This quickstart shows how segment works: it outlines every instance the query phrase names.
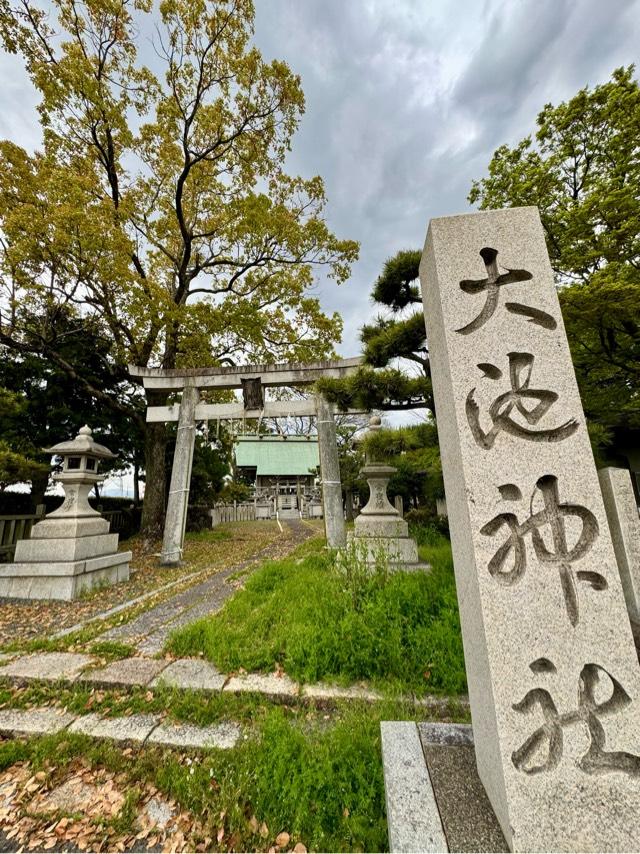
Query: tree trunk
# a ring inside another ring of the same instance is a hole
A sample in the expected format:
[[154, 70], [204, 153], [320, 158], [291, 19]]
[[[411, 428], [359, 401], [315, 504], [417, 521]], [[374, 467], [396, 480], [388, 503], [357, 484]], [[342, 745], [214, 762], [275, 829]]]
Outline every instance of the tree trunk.
[[[144, 440], [145, 452], [145, 492], [143, 506], [141, 526], [141, 532], [146, 538], [161, 539], [163, 532], [166, 503], [166, 485], [165, 460], [167, 441], [167, 435], [166, 424], [161, 423], [146, 423]], [[147, 394], [147, 406], [165, 405], [167, 396], [164, 392], [157, 392], [149, 390]]]
[[34, 513], [37, 507], [37, 506], [44, 503], [44, 499], [49, 479], [49, 472], [42, 472], [34, 475], [31, 482], [31, 508]]
[[346, 521], [350, 522], [354, 520], [353, 494], [351, 489], [346, 489], [345, 492], [345, 511]]
[[140, 504], [140, 492], [139, 465], [137, 461], [134, 463], [133, 482], [133, 497], [134, 503], [136, 507]]

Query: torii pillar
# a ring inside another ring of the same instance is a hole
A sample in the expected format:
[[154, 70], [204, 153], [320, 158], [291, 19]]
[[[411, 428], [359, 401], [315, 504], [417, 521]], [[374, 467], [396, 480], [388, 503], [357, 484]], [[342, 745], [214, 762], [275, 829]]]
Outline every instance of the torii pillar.
[[178, 564], [181, 559], [184, 540], [195, 440], [195, 413], [199, 398], [198, 388], [192, 385], [186, 385], [183, 390], [180, 405], [176, 440], [166, 514], [161, 557], [161, 564], [169, 566]]
[[321, 395], [316, 395], [318, 441], [322, 486], [322, 493], [327, 544], [330, 548], [340, 548], [346, 546], [346, 530], [343, 510], [342, 491], [334, 414], [334, 407]]

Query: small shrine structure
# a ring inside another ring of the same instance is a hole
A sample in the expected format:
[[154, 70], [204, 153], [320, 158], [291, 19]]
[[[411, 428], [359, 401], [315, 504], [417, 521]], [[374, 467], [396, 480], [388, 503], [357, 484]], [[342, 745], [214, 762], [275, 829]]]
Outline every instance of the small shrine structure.
[[118, 552], [118, 533], [109, 533], [109, 522], [88, 504], [88, 496], [93, 487], [105, 479], [97, 472], [100, 460], [116, 458], [109, 449], [93, 440], [91, 429], [85, 424], [73, 440], [62, 442], [44, 451], [62, 458], [62, 471], [53, 474], [53, 479], [64, 487], [65, 498], [61, 506], [32, 528], [29, 539], [17, 541], [14, 563], [0, 566], [0, 596], [8, 598], [73, 600], [83, 592], [103, 584], [110, 584], [128, 579], [132, 552]]
[[[420, 564], [416, 541], [409, 536], [408, 524], [402, 517], [398, 509], [389, 502], [387, 488], [390, 479], [397, 470], [394, 466], [376, 461], [367, 455], [365, 465], [360, 471], [361, 476], [367, 480], [370, 492], [368, 501], [355, 520], [353, 539], [357, 549], [363, 551], [366, 564], [375, 565], [382, 553], [390, 569], [399, 570], [408, 570], [429, 569], [428, 564]], [[368, 434], [376, 434], [381, 428], [381, 419], [377, 416], [372, 416], [369, 423]]]
[[238, 437], [235, 446], [235, 463], [236, 477], [253, 486], [257, 501], [267, 499], [273, 510], [282, 518], [299, 516], [311, 500], [317, 480], [317, 470], [319, 466], [319, 450], [317, 437], [309, 435], [299, 436], [260, 434]]

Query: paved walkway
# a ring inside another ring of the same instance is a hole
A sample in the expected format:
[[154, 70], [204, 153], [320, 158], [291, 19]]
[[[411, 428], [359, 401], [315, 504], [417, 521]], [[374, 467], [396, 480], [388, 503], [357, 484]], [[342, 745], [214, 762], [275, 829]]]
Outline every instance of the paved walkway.
[[[216, 612], [241, 584], [235, 584], [229, 579], [240, 572], [255, 569], [266, 560], [281, 556], [282, 542], [275, 541], [247, 560], [229, 567], [206, 580], [166, 600], [141, 614], [132, 621], [111, 629], [99, 636], [99, 640], [112, 640], [127, 643], [135, 647], [140, 654], [153, 656], [162, 650], [171, 631], [195, 620]], [[286, 541], [291, 550], [317, 532], [299, 519], [288, 519], [284, 524], [290, 529], [291, 537]]]
[[[53, 653], [43, 652], [17, 657], [0, 667], [0, 679], [6, 679], [17, 686], [36, 681], [63, 684], [86, 684], [105, 689], [167, 687], [182, 690], [202, 691], [214, 693], [257, 693], [273, 700], [287, 703], [312, 701], [332, 705], [341, 700], [360, 700], [375, 702], [385, 699], [382, 694], [363, 684], [344, 687], [319, 683], [303, 685], [295, 682], [282, 672], [268, 674], [256, 673], [223, 674], [211, 663], [200, 658], [161, 659], [138, 656], [114, 661], [103, 667], [96, 667], [97, 662], [92, 656], [78, 653]], [[468, 708], [468, 697], [451, 698], [428, 695], [421, 698], [406, 696], [402, 698], [427, 712], [447, 715], [452, 703], [461, 708]]]
[[160, 715], [146, 714], [135, 714], [124, 717], [106, 718], [94, 713], [79, 716], [48, 707], [23, 710], [0, 710], [0, 734], [15, 736], [37, 736], [65, 731], [121, 742], [158, 745], [181, 748], [208, 748], [229, 749], [235, 746], [241, 735], [240, 727], [235, 722], [226, 722], [211, 726], [201, 727], [188, 724], [163, 721]]

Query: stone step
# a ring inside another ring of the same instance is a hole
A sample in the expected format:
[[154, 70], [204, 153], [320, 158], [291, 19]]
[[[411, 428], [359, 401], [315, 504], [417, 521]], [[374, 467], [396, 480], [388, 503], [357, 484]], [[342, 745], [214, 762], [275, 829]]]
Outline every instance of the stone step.
[[163, 721], [158, 715], [136, 714], [126, 717], [104, 718], [94, 713], [78, 716], [52, 708], [39, 708], [26, 710], [11, 709], [0, 710], [0, 734], [7, 736], [36, 736], [54, 734], [66, 730], [72, 733], [83, 734], [92, 737], [142, 745], [146, 743], [182, 749], [192, 748], [199, 749], [232, 749], [241, 737], [240, 727], [235, 722], [224, 722], [216, 725], [201, 727], [188, 724]]
[[[150, 658], [139, 656], [114, 661], [104, 667], [95, 668], [96, 660], [93, 656], [74, 653], [55, 653], [43, 652], [15, 658], [0, 668], [0, 678], [17, 685], [38, 681], [78, 684], [83, 683], [106, 689], [149, 688], [168, 687], [177, 689], [218, 693], [256, 693], [278, 702], [313, 702], [331, 705], [343, 700], [373, 702], [383, 701], [384, 695], [365, 685], [338, 686], [325, 683], [299, 685], [284, 673], [253, 673], [223, 674], [211, 663], [200, 658], [186, 658], [171, 660]], [[468, 708], [468, 697], [452, 698], [428, 695], [424, 697], [405, 696], [401, 698], [428, 711], [440, 713], [453, 702], [462, 708]]]

